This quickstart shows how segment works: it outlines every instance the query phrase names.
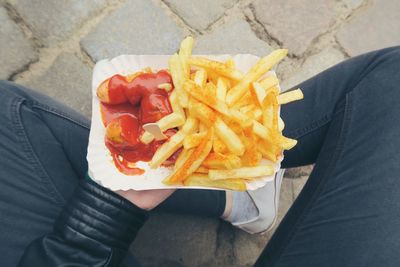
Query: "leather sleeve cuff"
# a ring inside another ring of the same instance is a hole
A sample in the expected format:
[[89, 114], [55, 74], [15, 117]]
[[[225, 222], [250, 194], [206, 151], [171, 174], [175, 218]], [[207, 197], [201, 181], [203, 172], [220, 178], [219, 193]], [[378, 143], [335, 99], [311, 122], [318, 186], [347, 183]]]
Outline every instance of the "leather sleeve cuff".
[[105, 245], [122, 249], [127, 249], [136, 236], [137, 233], [147, 218], [147, 212], [139, 208], [117, 194], [103, 187], [88, 179], [81, 181], [75, 192], [61, 213], [55, 225], [55, 231], [69, 237], [72, 231], [74, 235], [83, 235], [93, 240], [100, 242]]

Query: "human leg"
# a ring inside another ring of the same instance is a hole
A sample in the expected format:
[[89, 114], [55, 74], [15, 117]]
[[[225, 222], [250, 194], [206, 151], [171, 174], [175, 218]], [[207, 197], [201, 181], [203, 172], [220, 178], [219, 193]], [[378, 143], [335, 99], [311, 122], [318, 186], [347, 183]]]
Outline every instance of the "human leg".
[[[26, 246], [35, 239], [52, 231], [53, 223], [67, 200], [75, 188], [80, 178], [84, 177], [87, 170], [86, 163], [86, 150], [89, 131], [88, 120], [73, 111], [49, 98], [10, 82], [0, 82], [0, 215], [0, 252], [2, 266], [15, 266], [19, 260]], [[125, 266], [140, 266], [129, 254], [124, 262]]]
[[[400, 48], [390, 48], [361, 56], [339, 65], [299, 85], [305, 92], [305, 100], [311, 101], [311, 113], [317, 113], [322, 118], [314, 123], [315, 127], [292, 128], [286, 135], [299, 140], [299, 148], [287, 153], [284, 166], [290, 166], [316, 162], [314, 170], [300, 195], [290, 209], [255, 265], [258, 266], [399, 266], [400, 258], [397, 253], [400, 249], [400, 215], [400, 193], [400, 181], [398, 177], [400, 170], [400, 106], [398, 102], [400, 95]], [[301, 102], [286, 106], [282, 111], [285, 120], [289, 126], [292, 120], [301, 121], [311, 121], [308, 114], [300, 111], [305, 110]], [[315, 134], [323, 128], [322, 134]], [[305, 141], [310, 145], [304, 146]], [[296, 116], [290, 116], [295, 112]]]

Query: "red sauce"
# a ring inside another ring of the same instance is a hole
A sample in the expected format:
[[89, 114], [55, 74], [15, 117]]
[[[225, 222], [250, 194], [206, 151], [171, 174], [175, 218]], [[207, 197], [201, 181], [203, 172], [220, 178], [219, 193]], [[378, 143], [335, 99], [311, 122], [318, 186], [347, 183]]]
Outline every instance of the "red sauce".
[[157, 86], [164, 83], [168, 83], [172, 84], [172, 79], [170, 75], [167, 71], [163, 70], [155, 74], [153, 73], [144, 73], [136, 77], [130, 84], [129, 88], [125, 92], [127, 98], [130, 103], [135, 106], [140, 103], [141, 112], [140, 114], [141, 118], [140, 118], [143, 124], [157, 121], [166, 115], [172, 113], [172, 108], [169, 102], [168, 97], [168, 93], [166, 90], [158, 88]]
[[105, 127], [109, 124], [110, 121], [124, 114], [130, 114], [136, 116], [139, 114], [139, 107], [137, 106], [132, 106], [131, 104], [127, 103], [115, 105], [113, 105], [101, 103], [100, 105], [100, 109], [103, 123]]
[[[134, 163], [138, 161], [143, 161], [147, 162], [151, 160], [154, 154], [157, 150], [165, 141], [154, 141], [147, 145], [139, 142], [137, 145], [131, 146], [128, 145], [122, 146], [111, 141], [106, 139], [106, 145], [110, 151], [112, 155], [115, 165], [119, 171], [125, 174], [130, 175], [136, 175], [143, 174], [144, 170], [134, 167]], [[177, 150], [163, 165], [170, 165], [174, 163], [179, 154]], [[170, 129], [164, 133], [169, 137], [176, 133], [176, 130]]]
[[126, 80], [124, 76], [120, 75], [114, 75], [109, 79], [108, 86], [109, 94], [108, 94], [110, 102], [111, 103], [113, 103], [118, 104], [127, 102], [127, 98], [125, 94], [125, 90], [129, 87], [129, 83]]
[[139, 168], [133, 167], [131, 165], [131, 163], [130, 163], [121, 156], [116, 153], [112, 153], [113, 160], [114, 164], [119, 171], [127, 175], [140, 175], [144, 173], [144, 170]]
[[[171, 113], [172, 109], [168, 98], [168, 94], [164, 89], [160, 89], [156, 86], [163, 83], [172, 83], [172, 79], [167, 71], [163, 70], [156, 73], [144, 73], [139, 75], [132, 81], [129, 84], [122, 75], [115, 75], [109, 79], [109, 96], [113, 103], [121, 103], [114, 105], [101, 103], [101, 113], [103, 122], [105, 127], [112, 122], [116, 122], [120, 125], [122, 142], [118, 142], [105, 138], [105, 143], [112, 155], [114, 163], [118, 170], [127, 175], [137, 175], [141, 174], [145, 171], [135, 167], [134, 163], [138, 161], [150, 161], [156, 151], [165, 141], [153, 141], [147, 145], [140, 142], [140, 137], [143, 132], [143, 124], [154, 122]], [[163, 165], [173, 164], [179, 154], [177, 150]], [[169, 137], [176, 133], [176, 129], [170, 129], [163, 133]], [[121, 93], [125, 97], [120, 97]]]

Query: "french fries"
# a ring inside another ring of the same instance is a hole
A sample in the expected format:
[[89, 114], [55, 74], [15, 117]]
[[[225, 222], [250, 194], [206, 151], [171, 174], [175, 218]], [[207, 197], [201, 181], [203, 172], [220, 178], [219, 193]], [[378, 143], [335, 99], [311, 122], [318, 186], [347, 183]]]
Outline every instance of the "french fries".
[[262, 157], [272, 162], [277, 162], [282, 153], [283, 150], [281, 148], [266, 140], [261, 140], [258, 142], [257, 151], [259, 151], [262, 155]]
[[191, 152], [185, 161], [180, 168], [175, 169], [173, 173], [163, 181], [167, 184], [171, 184], [180, 183], [185, 180], [188, 176], [196, 171], [207, 156], [211, 150], [213, 137], [214, 132], [212, 128], [211, 128], [201, 141], [199, 145]]
[[278, 85], [279, 83], [279, 81], [277, 77], [275, 76], [269, 76], [259, 82], [263, 89], [264, 88], [266, 90], [272, 87], [274, 87]]
[[225, 102], [225, 99], [227, 91], [227, 83], [226, 79], [222, 78], [218, 78], [217, 82], [216, 97], [219, 100]]
[[215, 180], [211, 180], [208, 176], [207, 174], [197, 173], [191, 175], [184, 181], [184, 185], [187, 186], [191, 186], [212, 187], [226, 189], [238, 191], [245, 191], [247, 187], [246, 188], [246, 183], [241, 179], [235, 179]]
[[231, 109], [230, 112], [232, 119], [238, 123], [243, 127], [248, 127], [252, 125], [253, 123], [252, 118], [251, 118], [239, 111], [234, 109]]
[[208, 169], [230, 169], [237, 168], [241, 166], [241, 159], [237, 156], [233, 154], [226, 154], [211, 152], [206, 158], [202, 164], [202, 166], [206, 167]]
[[206, 133], [204, 132], [200, 132], [198, 133], [194, 133], [186, 136], [183, 143], [183, 147], [186, 149], [194, 148], [195, 147], [199, 146], [204, 137], [205, 137]]
[[191, 56], [190, 55], [192, 54], [193, 45], [194, 41], [193, 37], [189, 36], [190, 37], [187, 37], [181, 42], [179, 51], [179, 55]]
[[169, 100], [174, 113], [176, 113], [180, 115], [184, 118], [185, 118], [185, 113], [181, 105], [180, 104], [178, 97], [177, 91], [174, 90], [170, 95]]
[[199, 127], [199, 123], [197, 119], [192, 116], [190, 117], [188, 117], [185, 123], [182, 128], [182, 131], [187, 134], [191, 134], [197, 131]]
[[162, 83], [164, 84], [160, 84], [156, 87], [158, 88], [166, 90], [168, 92], [172, 90], [172, 84], [170, 83]]
[[216, 134], [232, 153], [236, 155], [242, 155], [244, 152], [244, 146], [239, 138], [232, 129], [229, 128], [224, 122], [224, 121], [219, 118], [217, 118], [214, 124], [214, 127], [216, 131]]
[[158, 167], [166, 160], [176, 151], [182, 146], [185, 137], [185, 133], [181, 132], [183, 131], [178, 131], [177, 133], [173, 135], [170, 139], [159, 147], [149, 164], [150, 168], [156, 168]]
[[188, 105], [189, 99], [187, 94], [188, 93], [184, 91], [182, 87], [187, 77], [187, 73], [185, 73], [184, 65], [183, 64], [181, 58], [178, 54], [172, 55], [169, 61], [169, 69], [172, 77], [179, 103], [182, 107], [187, 107]]
[[194, 82], [199, 86], [201, 87], [201, 88], [205, 86], [207, 81], [207, 72], [203, 69], [198, 69], [200, 70], [196, 71], [194, 78]]
[[[162, 132], [166, 131], [166, 130], [180, 126], [184, 124], [185, 123], [184, 116], [183, 118], [180, 114], [174, 113], [172, 113], [164, 117], [157, 122], [156, 123]], [[150, 142], [154, 140], [154, 136], [150, 133], [146, 131], [145, 131], [140, 138], [141, 142], [145, 144], [149, 144]]]
[[216, 98], [216, 88], [212, 83], [208, 83], [202, 88], [195, 83], [195, 82], [188, 80], [183, 85], [184, 90], [188, 93], [194, 98], [200, 102], [207, 105], [211, 108], [212, 108], [225, 115], [229, 116], [229, 113], [228, 108], [226, 104], [220, 100]]
[[188, 61], [190, 65], [191, 65], [204, 68], [214, 72], [219, 75], [238, 81], [242, 79], [243, 75], [239, 70], [235, 69], [224, 63], [219, 62], [200, 57], [190, 57]]
[[276, 64], [280, 61], [287, 55], [288, 51], [285, 49], [279, 49], [274, 51], [269, 55], [259, 60], [250, 70], [240, 81], [237, 85], [230, 90], [227, 95], [227, 103], [230, 107], [243, 96], [247, 92], [248, 88], [251, 83], [256, 81], [265, 74]]
[[193, 149], [184, 149], [179, 155], [177, 159], [176, 160], [175, 164], [174, 169], [178, 169], [182, 167], [182, 165], [186, 162], [188, 158], [191, 154], [193, 151]]
[[277, 97], [278, 104], [280, 104], [280, 105], [289, 103], [293, 101], [299, 100], [304, 98], [304, 96], [301, 90], [299, 89], [295, 89], [297, 90], [290, 91], [282, 94]]
[[272, 135], [270, 130], [266, 127], [257, 121], [255, 119], [253, 122], [253, 126], [252, 128], [254, 133], [258, 136], [263, 139], [272, 139]]
[[264, 166], [248, 167], [244, 167], [235, 169], [225, 170], [216, 170], [210, 169], [208, 175], [211, 180], [231, 179], [236, 178], [244, 179], [245, 178], [251, 178], [265, 176], [269, 176], [273, 174], [274, 170], [272, 166], [266, 165], [262, 165]]
[[285, 127], [285, 124], [281, 117], [279, 117], [278, 120], [278, 129], [281, 133]]
[[217, 153], [221, 153], [223, 154], [228, 152], [229, 151], [225, 144], [215, 135], [214, 137], [213, 144], [213, 151]]
[[281, 135], [280, 135], [276, 138], [279, 140], [276, 140], [276, 141], [281, 148], [286, 150], [290, 150], [291, 149], [297, 144], [297, 140], [288, 138]]
[[256, 135], [252, 130], [251, 128], [245, 128], [244, 130], [243, 128], [243, 133], [241, 136], [241, 138], [244, 144], [246, 149], [245, 152], [241, 158], [241, 162], [243, 166], [258, 166], [260, 163], [262, 159], [262, 154], [259, 150], [255, 149], [258, 145], [258, 139]]
[[201, 173], [208, 174], [209, 169], [208, 169], [205, 167], [200, 166], [196, 171], [197, 174]]
[[194, 104], [191, 107], [191, 114], [196, 118], [204, 125], [208, 127], [212, 127], [216, 121], [217, 117], [216, 113], [210, 108], [204, 104], [199, 102]]
[[266, 95], [266, 91], [265, 90], [261, 84], [257, 82], [253, 82], [250, 88], [250, 91], [258, 106], [261, 107], [261, 106]]
[[[282, 159], [283, 151], [294, 147], [298, 141], [286, 137], [281, 134], [285, 124], [279, 116], [279, 106], [304, 97], [300, 89], [280, 94], [279, 87], [279, 79], [269, 71], [288, 54], [286, 49], [279, 49], [262, 58], [245, 74], [238, 70], [233, 59], [222, 62], [192, 55], [193, 39], [189, 37], [182, 41], [179, 52], [171, 57], [169, 61], [169, 69], [173, 82], [173, 91], [169, 84], [162, 84], [158, 87], [169, 92], [171, 105], [173, 113], [156, 122], [161, 131], [178, 127], [179, 131], [158, 148], [150, 163], [151, 168], [157, 168], [172, 155], [181, 148], [181, 152], [175, 162], [173, 173], [162, 181], [168, 185], [177, 185], [211, 187], [243, 191], [247, 188], [246, 183], [258, 178], [273, 175], [275, 170], [273, 164], [278, 162]], [[141, 137], [142, 143], [149, 143], [154, 139], [150, 133], [144, 132]]]

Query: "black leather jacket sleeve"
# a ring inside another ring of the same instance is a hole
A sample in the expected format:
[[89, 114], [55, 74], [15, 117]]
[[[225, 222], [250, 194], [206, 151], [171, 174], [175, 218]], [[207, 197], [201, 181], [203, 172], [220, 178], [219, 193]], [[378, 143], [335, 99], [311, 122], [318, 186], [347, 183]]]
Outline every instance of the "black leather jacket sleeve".
[[53, 232], [35, 240], [27, 247], [20, 261], [18, 266], [99, 266], [118, 266], [124, 258], [128, 250], [129, 246], [134, 239], [138, 231], [145, 221], [147, 217], [146, 212], [138, 208], [128, 201], [113, 192], [98, 185], [94, 182], [89, 180], [84, 180], [80, 184], [72, 197], [60, 214], [54, 225]]

